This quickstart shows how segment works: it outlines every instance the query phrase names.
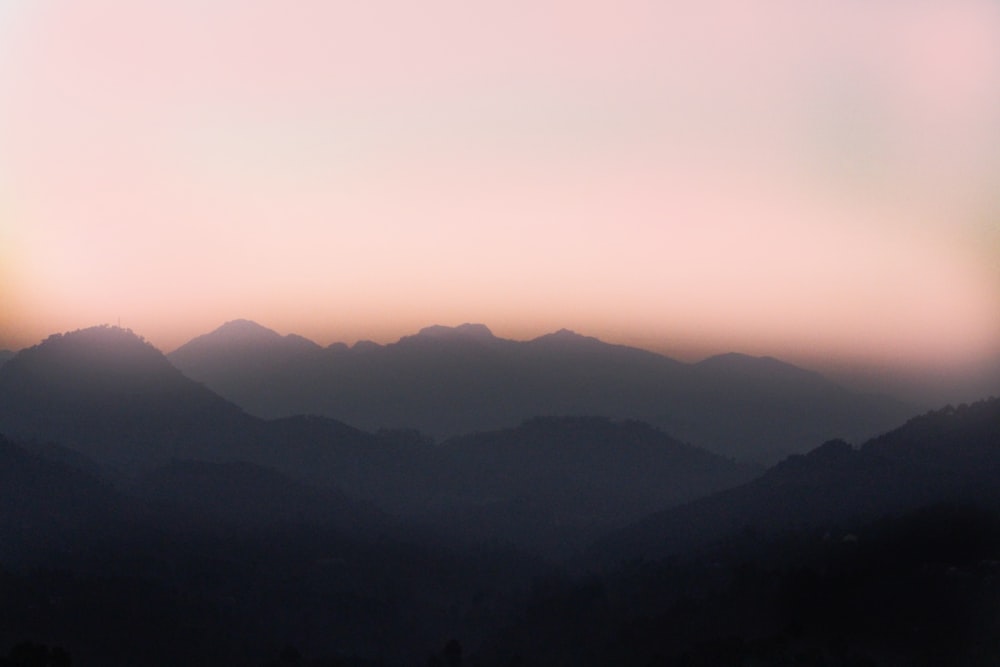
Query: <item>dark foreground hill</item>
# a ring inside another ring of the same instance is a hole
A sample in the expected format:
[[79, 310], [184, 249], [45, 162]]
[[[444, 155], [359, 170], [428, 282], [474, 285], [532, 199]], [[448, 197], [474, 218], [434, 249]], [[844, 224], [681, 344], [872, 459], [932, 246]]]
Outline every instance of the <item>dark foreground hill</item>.
[[[50, 665], [23, 661], [27, 642], [55, 647], [79, 666], [259, 665], [290, 651], [344, 664], [404, 664], [444, 645], [443, 634], [454, 631], [472, 639], [500, 621], [540, 566], [512, 553], [481, 549], [473, 553], [460, 552], [395, 525], [375, 511], [336, 494], [309, 488], [253, 464], [174, 461], [119, 489], [69, 465], [52, 461], [0, 436], [0, 665]], [[472, 624], [452, 610], [476, 614], [480, 621]], [[12, 663], [1, 657], [12, 647]]]
[[662, 561], [634, 562], [621, 568], [576, 578], [554, 577], [538, 580], [523, 611], [476, 652], [473, 663], [484, 666], [573, 664], [588, 667], [619, 665], [714, 667], [721, 665], [831, 667], [879, 667], [948, 665], [958, 667], [988, 667], [1000, 661], [1000, 514], [972, 506], [933, 505], [877, 520], [844, 523], [839, 531], [823, 536], [802, 532], [730, 540], [699, 558], [689, 554]]
[[797, 665], [833, 667], [916, 665], [984, 667], [1000, 662], [1000, 400], [994, 399], [926, 414], [856, 450], [841, 442], [829, 442], [804, 456], [791, 457], [748, 484], [654, 515], [601, 541], [595, 552], [608, 565], [582, 576], [538, 580], [524, 611], [475, 654], [477, 665], [663, 665]]
[[233, 321], [176, 349], [168, 358], [182, 371], [253, 414], [268, 418], [304, 413], [326, 415], [365, 429], [409, 427], [440, 437], [508, 427], [537, 415], [596, 415], [646, 421], [679, 438], [720, 453], [751, 461], [771, 462], [831, 438], [862, 440], [896, 425], [913, 413], [910, 408], [888, 399], [851, 392], [820, 376], [774, 359], [728, 354], [691, 365], [636, 348], [609, 344], [564, 330], [525, 342], [497, 338], [484, 325], [433, 326], [388, 345], [361, 342], [351, 347], [338, 343], [324, 349], [298, 336], [282, 336], [253, 322]]
[[946, 502], [1000, 509], [1000, 399], [993, 399], [922, 415], [856, 449], [840, 441], [831, 441], [806, 454], [790, 457], [751, 482], [651, 516], [604, 540], [595, 552], [612, 561], [640, 558], [660, 558], [689, 551], [735, 534], [772, 535], [791, 530], [826, 531], [851, 522], [861, 522], [931, 504]]

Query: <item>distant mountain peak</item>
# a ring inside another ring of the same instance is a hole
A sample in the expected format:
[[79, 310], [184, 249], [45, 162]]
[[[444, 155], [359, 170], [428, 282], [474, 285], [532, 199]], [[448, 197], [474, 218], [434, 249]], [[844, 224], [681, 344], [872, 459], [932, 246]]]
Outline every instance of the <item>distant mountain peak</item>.
[[225, 323], [212, 332], [212, 334], [222, 334], [244, 338], [269, 338], [274, 339], [282, 337], [277, 332], [248, 319], [236, 319]]
[[698, 365], [705, 366], [735, 366], [737, 365], [750, 366], [781, 365], [786, 366], [790, 365], [773, 357], [767, 356], [758, 356], [737, 352], [727, 352], [708, 357], [699, 362]]
[[491, 339], [495, 338], [492, 332], [486, 325], [479, 323], [464, 323], [457, 326], [452, 327], [440, 325], [434, 325], [422, 328], [415, 336], [427, 339]]
[[[241, 410], [183, 374], [157, 348], [126, 328], [102, 326], [49, 336], [41, 343], [23, 351], [0, 368], [0, 425], [6, 433], [22, 438], [59, 443], [111, 467], [124, 469], [168, 459], [182, 448], [221, 450], [224, 435], [250, 420]], [[211, 436], [198, 436], [207, 423]]]
[[211, 332], [197, 337], [181, 346], [169, 355], [171, 359], [182, 367], [186, 366], [186, 358], [192, 354], [197, 354], [199, 350], [221, 347], [229, 350], [233, 353], [245, 354], [248, 350], [274, 352], [274, 350], [283, 348], [299, 351], [310, 351], [322, 349], [315, 342], [295, 334], [291, 334], [284, 336], [273, 330], [247, 319], [235, 319], [227, 322]]
[[101, 325], [69, 332], [52, 334], [39, 344], [21, 351], [13, 359], [30, 360], [57, 357], [68, 352], [77, 355], [81, 352], [86, 352], [79, 357], [80, 362], [93, 366], [108, 364], [113, 367], [120, 362], [150, 361], [154, 363], [169, 366], [161, 352], [150, 343], [130, 329], [108, 325]]
[[160, 351], [140, 336], [125, 328], [103, 325], [50, 336], [37, 345], [23, 350], [5, 364], [0, 384], [19, 387], [26, 391], [32, 387], [77, 387], [89, 396], [115, 386], [125, 392], [162, 380], [174, 383], [181, 375]]
[[811, 377], [815, 379], [821, 378], [820, 374], [770, 356], [755, 356], [734, 352], [730, 352], [709, 357], [695, 364], [695, 367], [704, 370], [743, 373], [764, 374], [768, 376]]
[[584, 342], [591, 343], [602, 343], [598, 338], [583, 335], [566, 328], [561, 328], [555, 332], [543, 335], [533, 340], [532, 342], [572, 343], [580, 343]]

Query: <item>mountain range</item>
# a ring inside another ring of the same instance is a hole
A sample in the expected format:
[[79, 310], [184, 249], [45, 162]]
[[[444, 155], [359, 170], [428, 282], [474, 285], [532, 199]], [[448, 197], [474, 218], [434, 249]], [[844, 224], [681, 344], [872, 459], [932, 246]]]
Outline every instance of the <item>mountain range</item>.
[[858, 665], [950, 665], [975, 667], [998, 664], [1000, 645], [1000, 398], [926, 413], [856, 449], [841, 441], [830, 441], [804, 455], [791, 456], [748, 483], [652, 515], [601, 538], [588, 550], [582, 576], [549, 580], [535, 588], [520, 614], [482, 650], [483, 664], [501, 666], [527, 654], [538, 664], [767, 665], [853, 666]]
[[679, 439], [740, 460], [768, 464], [833, 437], [860, 442], [893, 426], [912, 414], [913, 408], [890, 398], [853, 392], [819, 375], [772, 358], [727, 353], [692, 365], [637, 348], [610, 344], [565, 330], [523, 342], [495, 337], [485, 325], [433, 326], [388, 345], [363, 342], [322, 347], [297, 335], [282, 336], [253, 322], [237, 319], [172, 351], [167, 357], [180, 371], [255, 415], [268, 418], [312, 413], [338, 419], [362, 429], [412, 427], [439, 439], [472, 432], [510, 427], [537, 415], [597, 415], [648, 422]]
[[[827, 437], [767, 468], [734, 461], [627, 414], [573, 412], [578, 401], [608, 398], [596, 382], [617, 381], [620, 396], [639, 392], [616, 373], [623, 367], [655, 389], [669, 378], [695, 379], [703, 391], [733, 432], [755, 432], [754, 409], [796, 411], [792, 393], [822, 386], [834, 398], [850, 394], [813, 374], [775, 360], [726, 355], [692, 365], [562, 332], [526, 343], [498, 340], [483, 327], [433, 328], [393, 345], [325, 348], [238, 322], [245, 335], [244, 358], [273, 371], [308, 353], [319, 370], [331, 353], [412, 384], [435, 358], [444, 370], [422, 405], [435, 406], [459, 386], [482, 399], [484, 385], [466, 370], [494, 362], [493, 400], [510, 408], [532, 404], [515, 390], [514, 380], [530, 378], [528, 356], [545, 372], [527, 389], [563, 406], [507, 425], [434, 438], [411, 427], [369, 431], [325, 416], [256, 417], [178, 369], [169, 358], [129, 330], [102, 326], [50, 337], [0, 365], [0, 633], [1, 664], [22, 664], [38, 641], [67, 648], [78, 665], [355, 665], [464, 664], [495, 664], [804, 664], [995, 664], [1000, 653], [997, 561], [1000, 545], [1000, 398], [913, 416], [858, 446]], [[287, 356], [260, 352], [262, 339], [288, 350]]]
[[517, 554], [498, 555], [481, 548], [476, 559], [443, 545], [431, 535], [400, 526], [371, 507], [332, 491], [310, 487], [255, 464], [174, 461], [123, 484], [105, 480], [32, 451], [32, 444], [0, 438], [0, 639], [0, 647], [14, 647], [0, 665], [69, 665], [16, 657], [28, 638], [68, 648], [73, 665], [257, 665], [290, 641], [305, 650], [350, 656], [376, 656], [394, 665], [424, 651], [440, 628], [450, 626], [448, 604], [487, 595], [494, 601], [511, 594], [524, 574], [538, 569]]
[[607, 528], [621, 526], [652, 511], [745, 481], [758, 470], [678, 441], [647, 424], [594, 417], [533, 419], [518, 427], [463, 436], [436, 445], [414, 430], [368, 433], [326, 417], [298, 416], [267, 420], [252, 416], [177, 370], [162, 353], [130, 331], [114, 327], [97, 327], [50, 337], [37, 346], [24, 350], [0, 368], [0, 432], [27, 443], [36, 452], [68, 460], [75, 455], [91, 468], [127, 484], [177, 478], [183, 471], [190, 476], [184, 486], [199, 486], [197, 469], [244, 479], [248, 473], [235, 462], [261, 466], [326, 493], [340, 493], [436, 530], [453, 530], [457, 524], [476, 527], [460, 533], [473, 540], [504, 542], [548, 554], [577, 547]]

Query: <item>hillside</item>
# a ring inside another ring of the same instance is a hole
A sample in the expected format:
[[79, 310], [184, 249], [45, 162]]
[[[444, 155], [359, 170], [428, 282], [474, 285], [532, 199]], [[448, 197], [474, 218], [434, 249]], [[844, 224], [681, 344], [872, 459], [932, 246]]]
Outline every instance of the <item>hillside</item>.
[[951, 407], [923, 415], [855, 449], [841, 441], [831, 441], [804, 455], [791, 456], [747, 484], [653, 515], [603, 540], [594, 552], [609, 563], [636, 558], [661, 558], [691, 550], [737, 534], [774, 535], [788, 530], [825, 531], [850, 522], [867, 521], [936, 503], [951, 502], [1000, 509], [1000, 399], [991, 399], [955, 409]]
[[620, 527], [658, 509], [674, 506], [720, 489], [731, 487], [755, 476], [759, 471], [678, 441], [645, 423], [594, 417], [549, 417], [530, 419], [518, 427], [463, 436], [446, 441], [435, 449], [432, 475], [424, 512], [438, 525], [467, 537], [520, 545], [545, 554], [566, 556], [609, 529]]

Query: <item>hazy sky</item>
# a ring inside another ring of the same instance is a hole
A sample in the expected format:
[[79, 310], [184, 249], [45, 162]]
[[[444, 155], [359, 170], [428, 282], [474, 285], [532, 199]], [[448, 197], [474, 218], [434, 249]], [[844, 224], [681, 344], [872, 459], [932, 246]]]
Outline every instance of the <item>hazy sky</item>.
[[244, 317], [325, 343], [363, 338], [388, 341], [432, 323], [484, 322], [500, 335], [522, 339], [564, 327], [689, 358], [730, 349], [808, 361], [940, 366], [1000, 357], [1000, 3], [995, 0], [827, 0], [573, 1], [319, 0], [0, 0], [0, 348], [28, 346], [50, 333], [119, 319], [165, 351], [232, 318]]

